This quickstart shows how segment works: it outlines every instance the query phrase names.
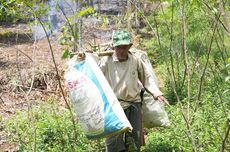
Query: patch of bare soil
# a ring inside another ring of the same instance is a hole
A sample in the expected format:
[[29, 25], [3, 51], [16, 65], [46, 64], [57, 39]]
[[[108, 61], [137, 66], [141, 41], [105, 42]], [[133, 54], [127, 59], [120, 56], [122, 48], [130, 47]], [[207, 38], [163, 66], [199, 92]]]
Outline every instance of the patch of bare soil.
[[[4, 26], [0, 26], [0, 115], [0, 119], [6, 119], [14, 114], [19, 110], [23, 110], [27, 109], [29, 105], [34, 104], [45, 101], [51, 96], [58, 99], [63, 106], [65, 102], [60, 101], [60, 90], [58, 85], [57, 78], [47, 40], [45, 39], [35, 42], [31, 39], [31, 35], [25, 25], [16, 25], [14, 26], [6, 25]], [[0, 151], [17, 151], [17, 148], [14, 143], [9, 142], [4, 132], [3, 126], [0, 121]], [[65, 61], [61, 60], [61, 50], [58, 44], [56, 36], [51, 37], [51, 42], [54, 52], [55, 58], [61, 77], [63, 73], [63, 66]]]

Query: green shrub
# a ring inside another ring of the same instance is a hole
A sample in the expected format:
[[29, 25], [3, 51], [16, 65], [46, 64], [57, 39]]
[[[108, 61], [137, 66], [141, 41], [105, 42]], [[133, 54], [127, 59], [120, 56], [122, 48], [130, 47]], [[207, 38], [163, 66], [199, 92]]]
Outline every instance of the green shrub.
[[17, 0], [0, 0], [0, 21], [7, 22], [11, 22], [19, 20], [22, 17], [19, 11], [20, 4], [15, 1]]
[[89, 151], [102, 151], [104, 147], [103, 146], [103, 140], [98, 140], [92, 141], [87, 139], [79, 126], [80, 125], [76, 125], [77, 138], [74, 134], [74, 129], [70, 113], [67, 109], [63, 108], [58, 108], [58, 106], [54, 104], [43, 103], [42, 105], [32, 107], [31, 112], [25, 111], [21, 111], [11, 118], [5, 121], [4, 125], [12, 142], [16, 143], [19, 147], [19, 151], [30, 151], [34, 150], [39, 151], [72, 151], [76, 152]]
[[[199, 108], [195, 113], [191, 112], [191, 116], [194, 116], [194, 119], [189, 121], [193, 121], [190, 127], [192, 131], [192, 135], [195, 141], [196, 147], [197, 147], [197, 151], [202, 152], [210, 152], [219, 151], [221, 143], [226, 131], [227, 123], [226, 125], [227, 118], [230, 118], [229, 111], [227, 117], [225, 112], [222, 107], [223, 105], [227, 110], [228, 104], [225, 102], [222, 106], [219, 100], [210, 96], [210, 98], [206, 99], [203, 105], [199, 107]], [[161, 128], [148, 131], [151, 132], [148, 134], [146, 146], [143, 152], [174, 152], [172, 151], [178, 152], [182, 151], [185, 152], [189, 152], [193, 151], [191, 142], [188, 136], [188, 130], [186, 127], [185, 121], [183, 119], [179, 105], [176, 105], [166, 108], [168, 114], [171, 121], [171, 127], [168, 129]], [[225, 146], [227, 151], [230, 150], [230, 145], [229, 140]], [[216, 100], [216, 105], [210, 104], [214, 101], [211, 100]], [[182, 110], [186, 113], [186, 109]]]

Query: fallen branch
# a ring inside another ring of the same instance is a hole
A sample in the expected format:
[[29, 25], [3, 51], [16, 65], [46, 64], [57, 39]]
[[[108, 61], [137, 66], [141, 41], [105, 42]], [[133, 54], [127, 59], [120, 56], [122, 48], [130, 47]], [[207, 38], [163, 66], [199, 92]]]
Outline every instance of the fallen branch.
[[28, 55], [24, 52], [19, 49], [20, 48], [12, 47], [24, 55], [32, 62], [33, 62], [33, 61], [29, 55]]
[[5, 103], [1, 96], [0, 97], [1, 101], [4, 105]]
[[16, 85], [14, 86], [19, 87], [23, 89], [25, 88], [28, 89], [35, 90], [43, 92], [56, 93], [56, 91], [52, 91], [46, 90], [35, 88], [31, 87], [33, 88], [27, 86], [21, 85]]
[[5, 47], [9, 47], [9, 46], [18, 51], [24, 55], [32, 62], [33, 62], [32, 58], [24, 52], [18, 48], [9, 44], [0, 44]]

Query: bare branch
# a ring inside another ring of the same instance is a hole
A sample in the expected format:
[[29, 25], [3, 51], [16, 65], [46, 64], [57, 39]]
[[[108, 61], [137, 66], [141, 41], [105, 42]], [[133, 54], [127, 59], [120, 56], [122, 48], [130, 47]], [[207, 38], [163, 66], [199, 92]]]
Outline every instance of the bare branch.
[[[228, 29], [225, 25], [220, 19], [220, 15], [219, 15], [215, 13], [214, 16], [217, 21], [222, 25], [224, 29], [228, 32]], [[212, 8], [206, 3], [208, 2], [202, 1], [201, 1], [211, 12], [212, 10]]]
[[[134, 4], [135, 7], [143, 18], [147, 23], [147, 24], [150, 28], [154, 34], [154, 36], [158, 39], [156, 32], [153, 27], [150, 23], [146, 16], [144, 14], [142, 10], [136, 6], [134, 2], [131, 0], [127, 0], [130, 2], [133, 4]], [[160, 5], [160, 2], [157, 7], [157, 9]], [[152, 12], [155, 13], [155, 10]]]
[[[69, 111], [71, 115], [72, 123], [73, 123], [74, 131], [75, 138], [77, 138], [76, 126], [75, 123], [74, 116], [69, 103], [68, 102], [65, 96], [65, 95], [64, 91], [62, 87], [60, 78], [61, 78], [59, 74], [56, 62], [54, 55], [53, 49], [50, 41], [49, 36], [45, 27], [43, 23], [39, 17], [37, 17], [38, 22], [40, 23], [45, 33], [49, 46], [50, 52], [52, 57], [53, 65], [54, 63], [56, 73], [59, 86], [59, 87], [61, 91], [62, 96]], [[27, 5], [27, 7], [29, 7], [33, 12], [33, 8], [31, 6]]]
[[[64, 16], [66, 20], [71, 32], [74, 39], [74, 42], [77, 42], [75, 33], [73, 27], [70, 22], [67, 16], [62, 8], [59, 4], [57, 4], [59, 8]], [[76, 47], [77, 49], [76, 44], [76, 43], [74, 43], [74, 52], [77, 50]]]
[[[170, 55], [170, 59], [172, 72], [173, 80], [175, 83], [175, 87], [177, 87], [176, 77], [175, 74], [174, 65], [172, 51], [173, 36], [173, 27], [174, 21], [173, 23], [174, 17], [174, 5], [172, 0], [172, 8], [171, 17], [172, 15], [171, 19], [171, 23], [170, 28], [171, 26], [170, 31], [170, 46], [169, 51]], [[177, 63], [179, 63], [178, 61]]]
[[[29, 96], [30, 93], [33, 87], [35, 75], [35, 64], [33, 61], [32, 67], [33, 71], [32, 69], [33, 74], [32, 75], [32, 79], [29, 91], [27, 92], [26, 97]], [[36, 48], [36, 42], [37, 42], [35, 39], [33, 46], [33, 59], [35, 59], [36, 54], [36, 50], [35, 52]]]
[[130, 1], [127, 1], [127, 12], [128, 16], [127, 25], [129, 31], [131, 31], [131, 15], [132, 11], [131, 6], [132, 6]]
[[185, 82], [185, 78], [187, 74], [187, 101], [188, 99], [187, 104], [187, 111], [188, 109], [187, 115], [189, 121], [190, 110], [189, 112], [190, 106], [190, 90], [191, 82], [190, 67], [188, 59], [188, 52], [186, 42], [187, 41], [186, 34], [187, 30], [186, 29], [186, 20], [185, 16], [186, 18], [185, 11], [185, 3], [183, 0], [182, 9], [182, 48], [184, 56], [184, 64], [185, 68], [184, 73], [184, 80]]
[[198, 95], [197, 100], [199, 101], [201, 100], [202, 88], [203, 83], [206, 71], [209, 61], [210, 54], [212, 49], [212, 45], [214, 40], [214, 36], [217, 28], [217, 22], [214, 26], [213, 32], [212, 35], [210, 42], [209, 47], [207, 51], [207, 56], [205, 66], [203, 70], [202, 77], [201, 75], [199, 86]]
[[[24, 86], [24, 82], [22, 78], [21, 71], [19, 65], [19, 51], [17, 48], [16, 55], [16, 66], [20, 80]], [[18, 36], [17, 38], [16, 36], [16, 44], [17, 42]]]
[[223, 18], [224, 24], [227, 30], [227, 33], [230, 37], [230, 24], [228, 22], [228, 18], [226, 14], [223, 6], [223, 2], [221, 0], [217, 0], [217, 3], [219, 7], [220, 12]]
[[228, 118], [227, 123], [227, 130], [225, 134], [224, 138], [222, 142], [220, 151], [223, 152], [224, 152], [225, 146], [226, 143], [230, 132], [230, 121]]

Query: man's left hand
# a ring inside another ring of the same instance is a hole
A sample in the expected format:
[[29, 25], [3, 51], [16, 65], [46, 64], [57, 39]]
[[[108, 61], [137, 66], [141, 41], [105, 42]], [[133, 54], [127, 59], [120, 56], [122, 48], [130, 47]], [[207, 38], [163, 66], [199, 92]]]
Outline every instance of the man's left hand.
[[162, 103], [164, 103], [168, 105], [169, 105], [169, 103], [166, 98], [162, 95], [161, 95], [157, 97], [157, 100]]

